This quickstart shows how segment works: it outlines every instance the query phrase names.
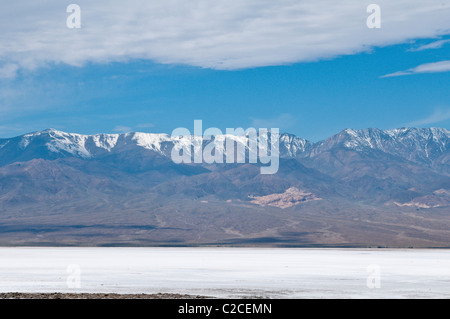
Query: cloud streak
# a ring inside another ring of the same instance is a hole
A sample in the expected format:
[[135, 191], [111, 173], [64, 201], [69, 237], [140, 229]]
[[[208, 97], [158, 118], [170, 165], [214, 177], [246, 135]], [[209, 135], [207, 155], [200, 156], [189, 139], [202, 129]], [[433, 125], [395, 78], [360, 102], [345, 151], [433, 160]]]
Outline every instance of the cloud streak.
[[443, 61], [431, 63], [423, 64], [413, 68], [403, 71], [399, 71], [389, 74], [383, 76], [380, 78], [396, 77], [400, 76], [416, 74], [429, 73], [435, 73], [450, 72], [450, 60], [446, 60], [448, 61]]
[[339, 1], [329, 0], [306, 1], [294, 0], [275, 1], [271, 0], [193, 0], [189, 1], [179, 0], [156, 1], [140, 0], [111, 0], [106, 4], [100, 1], [78, 0], [77, 4], [81, 7], [82, 29], [68, 29], [66, 25], [67, 13], [60, 0], [48, 0], [44, 2], [27, 1], [9, 2], [0, 10], [0, 76], [10, 78], [17, 72], [12, 65], [22, 68], [33, 69], [42, 65], [63, 63], [78, 66], [90, 63], [124, 62], [134, 59], [144, 59], [166, 64], [181, 64], [205, 68], [229, 70], [314, 61], [321, 59], [364, 52], [371, 48], [403, 43], [412, 39], [435, 37], [450, 33], [450, 3], [439, 0], [399, 0], [395, 1], [381, 0], [377, 2], [382, 8], [382, 29], [367, 29], [366, 22], [368, 15], [366, 8], [371, 3], [358, 0]]
[[295, 119], [292, 115], [287, 113], [284, 113], [272, 118], [261, 119], [263, 118], [251, 118], [251, 126], [259, 129], [260, 128], [272, 128], [287, 129], [291, 127], [295, 124], [296, 120]]
[[407, 126], [417, 127], [430, 125], [442, 123], [446, 121], [450, 120], [450, 109], [436, 109], [433, 113], [423, 119], [417, 120], [407, 124]]
[[120, 126], [117, 126], [112, 130], [119, 133], [125, 133], [133, 131], [131, 127], [119, 125]]
[[430, 44], [423, 45], [419, 47], [408, 50], [414, 52], [427, 50], [432, 49], [438, 49], [442, 48], [445, 44], [450, 43], [450, 39], [445, 39], [447, 40], [441, 40], [429, 43]]

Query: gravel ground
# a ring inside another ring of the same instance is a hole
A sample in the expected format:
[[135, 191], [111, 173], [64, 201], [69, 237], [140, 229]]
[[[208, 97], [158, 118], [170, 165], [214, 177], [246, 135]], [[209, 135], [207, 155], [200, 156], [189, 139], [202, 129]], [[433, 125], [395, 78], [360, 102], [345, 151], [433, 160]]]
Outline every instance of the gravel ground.
[[0, 299], [206, 299], [211, 297], [195, 295], [169, 294], [165, 294], [161, 293], [155, 294], [126, 294], [104, 293], [78, 293], [80, 294], [73, 293], [21, 293], [13, 292], [11, 293], [0, 293]]

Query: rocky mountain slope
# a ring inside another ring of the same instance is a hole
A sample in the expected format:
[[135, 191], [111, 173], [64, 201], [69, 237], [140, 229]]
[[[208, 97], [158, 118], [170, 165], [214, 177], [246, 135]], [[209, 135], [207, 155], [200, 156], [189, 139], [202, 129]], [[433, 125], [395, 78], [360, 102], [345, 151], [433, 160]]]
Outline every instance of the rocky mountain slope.
[[[0, 244], [41, 245], [170, 245], [200, 244], [310, 246], [450, 246], [450, 169], [450, 131], [442, 128], [404, 128], [392, 130], [367, 129], [363, 130], [347, 129], [321, 142], [314, 143], [290, 134], [280, 134], [280, 169], [273, 175], [261, 175], [259, 167], [263, 164], [175, 164], [171, 158], [171, 149], [186, 146], [191, 149], [193, 141], [188, 137], [172, 137], [167, 134], [136, 133], [83, 135], [62, 132], [52, 129], [0, 140]], [[247, 144], [247, 137], [234, 137], [236, 143]], [[220, 136], [204, 143], [220, 143], [224, 137]], [[246, 145], [246, 156], [256, 150]], [[225, 157], [227, 149], [220, 149]]]

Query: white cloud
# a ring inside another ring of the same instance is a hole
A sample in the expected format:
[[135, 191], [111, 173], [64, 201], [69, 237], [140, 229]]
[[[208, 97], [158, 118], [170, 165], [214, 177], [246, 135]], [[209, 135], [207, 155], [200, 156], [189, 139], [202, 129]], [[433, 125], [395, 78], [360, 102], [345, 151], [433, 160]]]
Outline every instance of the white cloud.
[[433, 113], [426, 117], [422, 119], [417, 120], [407, 124], [406, 126], [418, 127], [423, 126], [431, 125], [441, 123], [450, 120], [450, 109], [436, 109]]
[[426, 73], [433, 73], [450, 72], [450, 60], [446, 60], [448, 61], [443, 61], [431, 63], [423, 64], [413, 68], [403, 71], [399, 71], [389, 74], [382, 76], [382, 78], [399, 76], [415, 74]]
[[49, 63], [63, 63], [80, 66], [88, 62], [101, 63], [127, 61], [131, 59], [147, 59], [161, 63], [180, 64], [217, 69], [236, 69], [310, 61], [366, 51], [373, 47], [385, 46], [420, 38], [438, 37], [450, 33], [450, 3], [439, 0], [380, 0], [376, 2], [381, 6], [382, 29], [368, 29], [366, 25], [368, 14], [365, 9], [372, 1], [349, 0], [345, 1], [325, 0], [245, 0], [168, 0], [162, 1], [150, 0], [113, 0], [106, 2], [100, 1], [78, 0], [77, 4], [81, 7], [81, 29], [67, 29], [66, 24], [66, 7], [58, 0], [49, 0], [42, 2], [30, 1], [11, 1], [3, 5], [0, 14], [0, 61], [31, 69]]
[[155, 125], [153, 123], [145, 123], [143, 124], [139, 124], [135, 126], [138, 128], [144, 129], [153, 128]]
[[0, 79], [11, 79], [16, 77], [19, 67], [15, 64], [10, 63], [0, 66]]
[[9, 137], [16, 136], [23, 132], [25, 129], [24, 127], [16, 125], [0, 125], [0, 136], [4, 137], [9, 136]]
[[416, 48], [411, 49], [408, 51], [422, 51], [432, 49], [437, 49], [442, 48], [445, 44], [450, 43], [450, 39], [446, 39], [448, 40], [443, 40], [435, 41], [425, 45], [420, 46]]
[[251, 126], [258, 129], [261, 128], [268, 128], [268, 129], [272, 128], [287, 129], [291, 127], [295, 124], [295, 119], [292, 115], [287, 113], [283, 113], [273, 118], [268, 118], [264, 119], [258, 118], [251, 118]]
[[126, 133], [132, 131], [132, 128], [125, 126], [116, 126], [113, 130], [113, 131], [121, 133]]

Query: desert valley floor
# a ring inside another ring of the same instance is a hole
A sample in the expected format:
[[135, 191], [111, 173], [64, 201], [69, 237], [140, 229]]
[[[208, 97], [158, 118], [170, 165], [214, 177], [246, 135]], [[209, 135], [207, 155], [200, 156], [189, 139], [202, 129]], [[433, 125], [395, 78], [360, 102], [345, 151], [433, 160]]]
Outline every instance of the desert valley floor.
[[254, 248], [112, 248], [64, 248], [11, 247], [0, 249], [0, 293], [12, 292], [33, 293], [88, 293], [153, 294], [159, 293], [204, 296], [212, 298], [432, 298], [450, 298], [450, 251], [442, 249], [312, 249]]

